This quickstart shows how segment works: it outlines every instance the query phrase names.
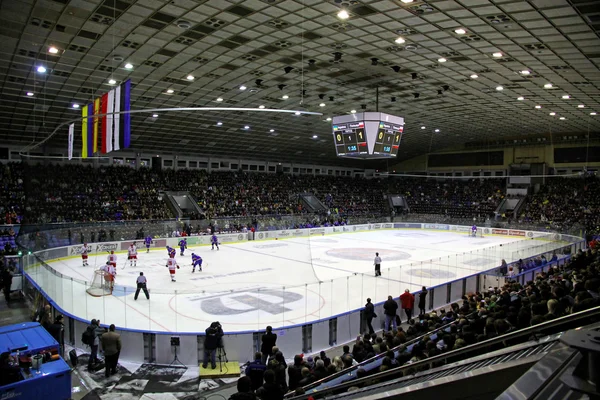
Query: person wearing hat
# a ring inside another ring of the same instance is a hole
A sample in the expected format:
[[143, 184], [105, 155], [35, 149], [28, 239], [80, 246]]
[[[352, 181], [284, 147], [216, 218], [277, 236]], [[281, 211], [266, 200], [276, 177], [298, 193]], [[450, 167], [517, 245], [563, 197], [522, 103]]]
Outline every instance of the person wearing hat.
[[367, 326], [369, 329], [369, 333], [372, 334], [375, 332], [371, 322], [376, 316], [374, 309], [374, 305], [371, 302], [371, 298], [367, 298], [367, 303], [365, 304], [364, 313], [366, 321]]

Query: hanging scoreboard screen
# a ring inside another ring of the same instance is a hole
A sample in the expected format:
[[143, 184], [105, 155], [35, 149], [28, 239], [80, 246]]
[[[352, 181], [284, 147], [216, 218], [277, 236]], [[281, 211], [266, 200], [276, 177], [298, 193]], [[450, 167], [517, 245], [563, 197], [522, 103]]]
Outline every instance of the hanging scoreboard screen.
[[366, 137], [364, 121], [360, 121], [356, 122], [350, 122], [333, 126], [334, 138], [336, 144], [337, 156], [364, 155], [368, 154], [368, 149]]
[[404, 118], [376, 112], [366, 112], [334, 117], [332, 118], [332, 127], [336, 152], [339, 157], [358, 158], [365, 159], [388, 158], [396, 157], [398, 152], [402, 137], [404, 125]]

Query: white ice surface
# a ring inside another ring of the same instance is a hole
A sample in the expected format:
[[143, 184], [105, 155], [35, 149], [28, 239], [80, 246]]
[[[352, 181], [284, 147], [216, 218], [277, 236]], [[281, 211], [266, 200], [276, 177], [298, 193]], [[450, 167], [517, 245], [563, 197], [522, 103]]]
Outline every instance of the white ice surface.
[[[85, 319], [98, 318], [124, 328], [172, 332], [201, 332], [212, 321], [219, 320], [229, 332], [261, 329], [267, 325], [278, 327], [313, 321], [362, 307], [367, 297], [371, 297], [375, 303], [385, 300], [388, 294], [398, 297], [406, 288], [416, 292], [422, 286], [430, 287], [496, 267], [504, 257], [508, 262], [554, 249], [560, 244], [538, 240], [500, 236], [477, 238], [468, 237], [465, 233], [415, 230], [386, 230], [277, 240], [273, 239], [222, 245], [220, 250], [211, 251], [209, 246], [197, 246], [186, 250], [185, 256], [176, 256], [180, 269], [176, 271], [177, 282], [171, 282], [166, 264], [167, 254], [166, 249], [140, 250], [136, 267], [129, 266], [124, 253], [119, 254], [117, 282], [113, 295], [96, 298], [87, 295], [85, 283], [90, 281], [94, 269], [104, 264], [107, 254], [89, 256], [89, 267], [83, 267], [79, 257], [58, 260], [49, 264], [60, 274], [51, 274], [40, 268], [28, 271], [65, 311]], [[140, 271], [148, 278], [150, 301], [141, 293], [134, 302], [135, 283]], [[199, 253], [204, 259], [204, 271], [191, 273], [191, 252]], [[382, 259], [382, 276], [375, 279], [373, 271], [374, 252], [379, 252]]]

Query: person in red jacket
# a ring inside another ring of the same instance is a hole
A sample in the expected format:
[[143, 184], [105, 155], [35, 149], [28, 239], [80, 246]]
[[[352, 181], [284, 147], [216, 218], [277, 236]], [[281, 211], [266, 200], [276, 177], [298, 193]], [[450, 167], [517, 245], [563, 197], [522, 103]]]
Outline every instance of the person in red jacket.
[[407, 288], [404, 293], [400, 296], [400, 300], [401, 306], [404, 310], [407, 316], [407, 321], [411, 319], [414, 306], [415, 298], [410, 292]]

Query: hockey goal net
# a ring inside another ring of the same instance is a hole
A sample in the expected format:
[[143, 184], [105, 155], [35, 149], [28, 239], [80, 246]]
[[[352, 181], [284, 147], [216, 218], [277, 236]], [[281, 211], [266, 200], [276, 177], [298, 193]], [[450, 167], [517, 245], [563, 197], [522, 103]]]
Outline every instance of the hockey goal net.
[[479, 229], [474, 233], [471, 231], [468, 232], [468, 235], [472, 237], [483, 237], [483, 229]]
[[112, 293], [111, 288], [111, 282], [106, 278], [107, 273], [102, 270], [96, 270], [93, 275], [90, 287], [86, 289], [87, 293], [94, 297], [99, 297], [109, 295]]

